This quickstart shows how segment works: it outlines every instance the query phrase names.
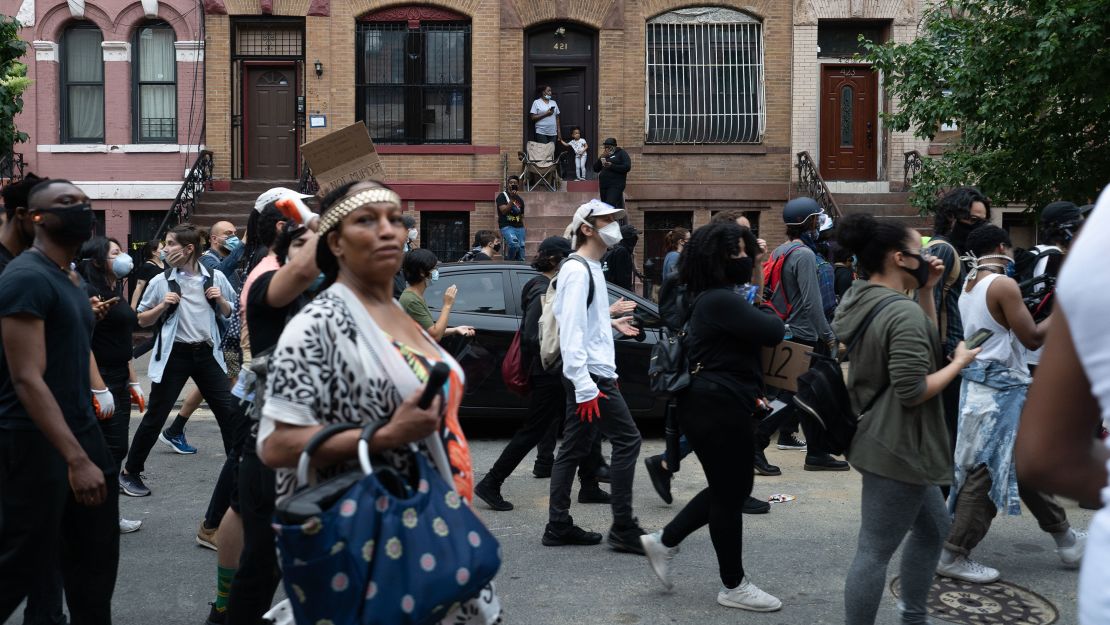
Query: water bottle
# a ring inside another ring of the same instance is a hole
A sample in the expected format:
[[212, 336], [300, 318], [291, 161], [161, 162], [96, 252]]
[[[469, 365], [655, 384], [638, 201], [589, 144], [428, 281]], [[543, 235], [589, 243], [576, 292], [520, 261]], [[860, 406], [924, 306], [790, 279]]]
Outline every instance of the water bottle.
[[793, 337], [791, 329], [789, 325], [790, 324], [784, 324], [785, 329], [784, 340], [791, 340]]

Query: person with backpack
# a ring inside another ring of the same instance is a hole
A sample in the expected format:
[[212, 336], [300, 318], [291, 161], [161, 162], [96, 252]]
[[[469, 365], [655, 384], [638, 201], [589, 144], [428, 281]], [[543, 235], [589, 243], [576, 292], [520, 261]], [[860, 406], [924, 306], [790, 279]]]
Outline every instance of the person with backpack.
[[975, 361], [962, 372], [959, 426], [955, 455], [955, 477], [948, 503], [953, 513], [953, 521], [936, 574], [977, 584], [992, 583], [1001, 577], [999, 571], [970, 559], [970, 554], [985, 536], [996, 514], [1020, 515], [1023, 501], [1042, 529], [1053, 537], [1058, 555], [1066, 566], [1077, 567], [1082, 557], [1086, 536], [1071, 529], [1065, 512], [1051, 497], [1024, 486], [1018, 479], [1013, 457], [1014, 443], [1030, 380], [1021, 348], [1040, 348], [1053, 317], [1037, 324], [1023, 302], [1017, 282], [1007, 275], [1013, 264], [1013, 248], [1008, 234], [996, 225], [982, 225], [968, 236], [967, 244], [974, 261], [959, 302], [966, 337], [984, 329], [992, 332]]
[[[1055, 283], [1072, 242], [1078, 234], [1083, 222], [1083, 217], [1078, 206], [1069, 201], [1057, 201], [1046, 205], [1040, 214], [1041, 228], [1040, 243], [1023, 255], [1015, 254], [1015, 264], [1016, 276], [1024, 298], [1036, 321], [1042, 319], [1051, 313], [1054, 303]], [[1024, 351], [1026, 364], [1032, 374], [1039, 365], [1042, 348]]]
[[753, 432], [750, 421], [740, 416], [755, 413], [762, 386], [761, 349], [781, 343], [785, 326], [772, 309], [753, 306], [734, 286], [751, 281], [757, 249], [754, 236], [734, 224], [712, 224], [695, 230], [680, 262], [679, 276], [691, 301], [685, 341], [688, 362], [692, 369], [689, 386], [679, 393], [678, 419], [682, 429], [703, 467], [708, 484], [660, 531], [640, 537], [651, 567], [666, 588], [672, 588], [669, 571], [670, 561], [678, 554], [680, 543], [693, 532], [707, 525], [716, 553], [723, 588], [716, 595], [718, 605], [760, 612], [779, 611], [783, 602], [755, 586], [746, 575], [742, 562], [742, 504], [750, 497], [753, 485]]
[[230, 452], [235, 422], [234, 399], [231, 394], [221, 347], [220, 316], [225, 324], [232, 310], [231, 300], [235, 298], [235, 291], [221, 271], [209, 272], [199, 261], [200, 232], [191, 223], [173, 227], [166, 236], [167, 270], [155, 277], [147, 287], [138, 310], [138, 322], [141, 327], [155, 327], [156, 340], [148, 370], [152, 385], [146, 412], [136, 432], [119, 478], [119, 486], [126, 495], [137, 497], [149, 496], [150, 491], [141, 478], [145, 462], [180, 392], [190, 377], [194, 380], [215, 416], [221, 431], [226, 452]]
[[[938, 370], [939, 355], [932, 287], [942, 278], [943, 264], [922, 251], [918, 232], [865, 214], [845, 216], [837, 229], [837, 240], [868, 275], [868, 281], [855, 281], [843, 298], [834, 320], [834, 331], [852, 346], [847, 387], [853, 415], [862, 415], [846, 456], [862, 477], [860, 528], [856, 553], [847, 574], [845, 588], [845, 622], [850, 625], [873, 625], [884, 590], [889, 562], [900, 545], [905, 544], [901, 562], [901, 624], [926, 623], [926, 600], [949, 521], [939, 486], [950, 483], [952, 467], [940, 393], [978, 353], [958, 344], [954, 357]], [[919, 294], [917, 302], [904, 294], [916, 290]]]
[[608, 534], [608, 545], [617, 550], [644, 554], [639, 537], [644, 534], [632, 512], [632, 489], [641, 436], [619, 389], [612, 328], [634, 337], [639, 331], [631, 325], [631, 316], [612, 320], [600, 260], [607, 248], [621, 241], [619, 220], [626, 212], [596, 199], [578, 207], [571, 223], [575, 253], [568, 258], [549, 287], [543, 317], [555, 321], [554, 326], [541, 320], [541, 353], [556, 332], [566, 399], [564, 438], [554, 465], [550, 485], [549, 519], [542, 538], [544, 546], [599, 545], [603, 536], [575, 525], [569, 512], [571, 487], [576, 469], [589, 455], [597, 436], [604, 434], [612, 445], [611, 472], [611, 501], [613, 523]]
[[[818, 353], [831, 354], [836, 352], [838, 343], [825, 315], [817, 255], [814, 250], [818, 236], [818, 231], [824, 211], [816, 201], [808, 197], [797, 197], [786, 203], [783, 214], [788, 240], [773, 251], [769, 260], [764, 266], [764, 282], [767, 301], [786, 324], [788, 329], [786, 339], [813, 347]], [[796, 433], [799, 424], [799, 416], [788, 392], [779, 396], [788, 405], [763, 421], [759, 435], [764, 448], [769, 442], [768, 429], [778, 426], [777, 448], [787, 450], [806, 450], [804, 469], [811, 471], [848, 471], [848, 464], [834, 458], [823, 450], [813, 447], [807, 448], [806, 442], [797, 440]]]
[[[967, 238], [973, 230], [988, 222], [990, 218], [990, 200], [976, 188], [965, 186], [950, 190], [937, 203], [934, 218], [934, 234], [925, 247], [926, 252], [942, 261], [944, 268], [944, 274], [934, 287], [933, 301], [935, 305], [943, 357], [950, 358], [958, 344], [965, 337], [959, 307], [959, 301], [967, 273], [966, 267], [961, 259], [967, 252]], [[942, 394], [946, 424], [950, 435], [950, 448], [954, 450], [958, 425], [960, 382], [959, 378], [948, 385]]]
[[[530, 385], [529, 404], [529, 419], [513, 437], [485, 476], [475, 487], [475, 495], [482, 500], [493, 510], [506, 511], [513, 509], [513, 504], [505, 500], [500, 491], [503, 484], [529, 452], [543, 440], [566, 414], [566, 394], [558, 372], [544, 370], [539, 357], [539, 323], [544, 295], [563, 262], [571, 252], [570, 241], [560, 236], [551, 236], [542, 241], [532, 265], [540, 273], [523, 286], [521, 298], [522, 315], [521, 326], [521, 362], [528, 368]], [[579, 468], [580, 487], [578, 503], [610, 503], [610, 495], [599, 487], [595, 472], [602, 462], [599, 437], [586, 461]]]

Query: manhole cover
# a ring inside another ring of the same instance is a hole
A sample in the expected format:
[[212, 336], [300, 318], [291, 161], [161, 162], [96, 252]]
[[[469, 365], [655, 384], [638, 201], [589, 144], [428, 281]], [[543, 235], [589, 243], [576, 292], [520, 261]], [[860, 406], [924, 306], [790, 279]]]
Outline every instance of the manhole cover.
[[[1043, 597], [1027, 589], [1005, 582], [997, 582], [989, 584], [973, 584], [939, 576], [934, 581], [928, 600], [928, 608], [931, 616], [959, 625], [1052, 625], [1059, 617], [1054, 606]], [[891, 590], [895, 597], [900, 597], [900, 581], [896, 577], [891, 583]]]

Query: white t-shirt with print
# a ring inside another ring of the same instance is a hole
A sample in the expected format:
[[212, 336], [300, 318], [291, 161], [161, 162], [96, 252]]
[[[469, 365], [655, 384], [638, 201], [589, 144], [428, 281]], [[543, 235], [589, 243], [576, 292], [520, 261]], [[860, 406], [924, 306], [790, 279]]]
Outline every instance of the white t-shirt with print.
[[[1110, 308], [1110, 272], [1090, 270], [1103, 265], [1105, 260], [1103, 240], [1110, 229], [1110, 187], [1106, 188], [1069, 254], [1068, 261], [1062, 269], [1056, 291], [1057, 307], [1065, 311], [1076, 349], [1092, 391], [1100, 406], [1103, 423], [1110, 421], [1110, 336], [1107, 332], [1107, 312]], [[1110, 553], [1110, 485], [1105, 485], [1100, 494], [1104, 506], [1092, 519], [1079, 582], [1079, 621], [1081, 625], [1104, 625], [1110, 622]]]

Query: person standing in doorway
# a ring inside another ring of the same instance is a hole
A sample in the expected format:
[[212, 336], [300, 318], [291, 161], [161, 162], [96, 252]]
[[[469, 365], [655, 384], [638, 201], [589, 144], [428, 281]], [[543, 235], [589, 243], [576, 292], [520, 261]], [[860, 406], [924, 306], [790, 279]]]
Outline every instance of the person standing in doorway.
[[580, 127], [576, 126], [571, 129], [571, 141], [561, 143], [573, 151], [575, 162], [575, 180], [582, 181], [587, 179], [587, 171], [586, 166], [588, 155], [588, 143], [581, 135], [581, 131]]
[[506, 182], [505, 190], [496, 196], [495, 203], [498, 214], [498, 225], [506, 248], [503, 259], [521, 261], [525, 260], [525, 249], [526, 235], [523, 218], [525, 207], [525, 202], [518, 193], [519, 185], [519, 176], [511, 175]]
[[561, 112], [553, 96], [552, 87], [544, 85], [538, 88], [538, 96], [532, 104], [530, 111], [530, 117], [534, 125], [534, 141], [541, 143], [556, 143], [561, 139], [559, 130], [560, 126], [559, 120]]
[[[631, 317], [611, 318], [600, 259], [607, 249], [621, 241], [619, 220], [626, 212], [597, 200], [593, 200], [577, 208], [572, 223], [572, 246], [577, 250], [560, 269], [553, 306], [558, 329], [566, 400], [564, 439], [553, 468], [550, 486], [549, 520], [542, 538], [544, 546], [595, 545], [601, 542], [603, 535], [576, 527], [569, 512], [574, 473], [582, 461], [586, 460], [597, 437], [604, 433], [612, 444], [611, 497], [613, 523], [608, 535], [608, 544], [616, 550], [644, 554], [639, 537], [644, 534], [632, 512], [632, 486], [642, 438], [618, 386], [612, 328], [632, 337], [639, 331], [630, 325]], [[592, 290], [596, 296], [591, 301], [588, 294]]]
[[620, 209], [624, 209], [624, 201], [623, 194], [625, 189], [627, 175], [631, 168], [631, 160], [627, 153], [617, 145], [617, 140], [611, 137], [604, 140], [601, 157], [594, 164], [594, 171], [598, 173], [600, 199], [604, 202]]
[[0, 619], [5, 623], [25, 597], [47, 597], [44, 587], [63, 580], [71, 623], [109, 625], [119, 557], [118, 490], [112, 482], [115, 464], [95, 419], [91, 389], [91, 339], [95, 320], [88, 296], [69, 265], [82, 243], [89, 239], [96, 219], [87, 195], [67, 180], [44, 180], [29, 191], [26, 209], [35, 230], [33, 246], [10, 262], [0, 279], [0, 323], [4, 358], [0, 358], [0, 501]]

